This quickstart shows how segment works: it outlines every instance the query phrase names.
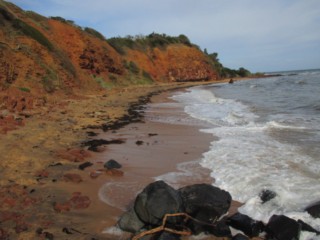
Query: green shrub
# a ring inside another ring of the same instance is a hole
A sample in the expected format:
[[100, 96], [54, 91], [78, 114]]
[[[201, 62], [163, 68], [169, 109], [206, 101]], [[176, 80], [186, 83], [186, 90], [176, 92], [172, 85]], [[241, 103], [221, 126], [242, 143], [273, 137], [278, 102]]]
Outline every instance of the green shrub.
[[61, 64], [60, 65], [68, 72], [73, 76], [75, 77], [76, 75], [76, 70], [70, 59], [66, 53], [60, 50], [56, 50], [55, 53], [55, 54], [58, 58], [59, 59]]
[[14, 16], [8, 11], [7, 10], [5, 7], [0, 6], [0, 16], [2, 15], [3, 18], [8, 21], [12, 21], [14, 18]]
[[143, 70], [142, 76], [144, 76], [142, 77], [148, 81], [153, 82], [153, 79], [149, 73]]
[[24, 92], [30, 92], [30, 89], [25, 87], [19, 87], [18, 89]]
[[26, 15], [37, 22], [39, 22], [46, 21], [47, 19], [47, 18], [35, 12], [31, 11], [26, 11], [26, 13], [25, 11]]
[[114, 83], [105, 82], [103, 78], [101, 77], [97, 77], [93, 75], [94, 76], [92, 76], [97, 83], [99, 83], [100, 86], [105, 89], [109, 89], [113, 87], [114, 87]]
[[123, 55], [127, 52], [125, 50], [126, 48], [139, 50], [141, 51], [145, 51], [149, 48], [156, 48], [156, 47], [164, 49], [165, 48], [169, 45], [172, 44], [183, 44], [192, 47], [192, 46], [197, 47], [196, 45], [192, 45], [189, 40], [186, 36], [181, 34], [177, 37], [169, 36], [165, 34], [152, 33], [146, 36], [141, 35], [121, 37], [111, 38], [106, 41], [119, 53]]
[[67, 20], [59, 16], [52, 16], [49, 18], [55, 20], [65, 23], [67, 23]]
[[24, 22], [19, 19], [15, 19], [13, 22], [13, 26], [17, 29], [21, 31], [26, 35], [32, 38], [45, 47], [49, 50], [53, 52], [54, 48], [51, 42], [39, 31], [33, 27]]
[[54, 92], [56, 87], [55, 83], [58, 79], [58, 77], [56, 73], [52, 70], [51, 69], [47, 69], [47, 73], [42, 79], [43, 87], [47, 93], [52, 93]]
[[130, 61], [128, 67], [129, 71], [134, 74], [139, 74], [140, 72], [140, 70], [138, 66], [132, 61]]
[[87, 27], [83, 29], [85, 30], [84, 31], [88, 33], [93, 36], [102, 40], [106, 40], [104, 36], [99, 32], [92, 28]]
[[107, 39], [107, 41], [119, 54], [124, 55], [126, 54], [125, 47], [133, 49], [135, 43], [132, 39], [128, 38], [115, 37], [113, 38]]

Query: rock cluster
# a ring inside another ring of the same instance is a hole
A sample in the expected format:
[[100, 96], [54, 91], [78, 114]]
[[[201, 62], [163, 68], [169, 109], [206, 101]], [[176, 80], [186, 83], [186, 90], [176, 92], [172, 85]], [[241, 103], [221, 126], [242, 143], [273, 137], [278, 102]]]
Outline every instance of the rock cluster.
[[[282, 215], [273, 215], [267, 224], [252, 219], [248, 216], [240, 213], [237, 213], [231, 216], [226, 216], [231, 204], [232, 198], [228, 192], [208, 184], [198, 184], [187, 186], [177, 190], [162, 181], [157, 181], [148, 185], [136, 198], [133, 207], [123, 214], [118, 221], [119, 228], [135, 235], [134, 239], [180, 239], [180, 235], [196, 235], [203, 233], [234, 240], [247, 239], [264, 235], [265, 239], [274, 240], [292, 240], [299, 239], [301, 231], [308, 231], [319, 235], [319, 232], [307, 224], [300, 220], [297, 221]], [[315, 204], [307, 209], [307, 211], [320, 212], [319, 204]], [[243, 231], [232, 237], [231, 228]], [[270, 192], [264, 192], [265, 199], [274, 197]]]

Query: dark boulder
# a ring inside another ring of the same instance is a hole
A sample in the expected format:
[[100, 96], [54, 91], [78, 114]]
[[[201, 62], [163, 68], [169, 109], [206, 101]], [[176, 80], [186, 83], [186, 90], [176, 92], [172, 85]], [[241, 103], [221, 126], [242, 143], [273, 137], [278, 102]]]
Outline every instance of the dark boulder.
[[307, 207], [305, 210], [306, 211], [313, 217], [316, 218], [320, 218], [320, 201], [318, 202], [313, 204]]
[[100, 139], [94, 139], [83, 143], [83, 146], [88, 146], [88, 150], [91, 151], [95, 152], [99, 152], [99, 147], [103, 145], [116, 144], [121, 144], [125, 142], [123, 139], [114, 139], [110, 140]]
[[267, 237], [266, 239], [273, 240], [273, 239], [278, 240], [298, 240], [300, 236], [301, 228], [300, 224], [296, 221], [283, 215], [273, 215], [269, 220], [269, 221], [266, 227]]
[[249, 240], [249, 237], [246, 236], [242, 234], [239, 233], [237, 234], [234, 236], [233, 236], [231, 240]]
[[[180, 196], [178, 191], [174, 189], [163, 181], [157, 181], [148, 185], [137, 197], [134, 205], [134, 209], [138, 217], [145, 223], [149, 225], [162, 225], [162, 220], [165, 215], [166, 214], [183, 212], [182, 200]], [[175, 223], [176, 218], [170, 218], [169, 222]]]
[[259, 195], [260, 198], [262, 202], [263, 203], [267, 202], [276, 197], [277, 195], [276, 193], [272, 191], [267, 189], [268, 190], [262, 190]]
[[219, 237], [230, 237], [232, 236], [231, 231], [228, 225], [227, 225], [225, 220], [224, 220], [217, 222], [212, 228], [211, 226], [207, 228], [207, 232], [214, 235], [214, 236]]
[[318, 236], [320, 233], [320, 232], [316, 230], [311, 226], [299, 219], [298, 222], [300, 224], [301, 228], [302, 231], [306, 231], [316, 233]]
[[194, 218], [205, 224], [201, 224], [195, 221], [190, 221], [189, 226], [193, 233], [197, 234], [201, 232], [209, 232], [211, 227], [207, 225], [212, 224], [228, 211], [232, 200], [231, 195], [227, 192], [211, 185], [207, 184], [194, 184], [196, 185], [187, 186], [179, 189], [180, 194], [182, 198], [185, 209], [185, 212]]
[[118, 162], [113, 159], [110, 159], [109, 161], [104, 164], [104, 168], [111, 169], [119, 169], [123, 166], [122, 165], [118, 163]]
[[144, 227], [145, 224], [142, 222], [136, 214], [134, 210], [135, 209], [130, 209], [130, 210], [124, 213], [120, 218], [118, 222], [118, 227], [124, 231], [135, 233], [137, 232]]
[[85, 170], [84, 169], [93, 165], [94, 164], [90, 162], [86, 162], [81, 164], [77, 167], [81, 170]]
[[253, 219], [246, 215], [239, 213], [235, 213], [237, 214], [232, 215], [227, 221], [230, 226], [236, 229], [240, 230], [245, 234], [250, 237], [255, 237], [259, 235], [260, 233], [264, 231], [264, 224], [260, 221], [253, 220]]

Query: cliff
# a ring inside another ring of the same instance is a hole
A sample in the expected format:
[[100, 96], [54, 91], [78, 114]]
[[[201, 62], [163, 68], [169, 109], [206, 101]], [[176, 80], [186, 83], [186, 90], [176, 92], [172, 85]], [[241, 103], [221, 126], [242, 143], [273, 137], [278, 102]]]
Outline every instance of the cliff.
[[[153, 45], [148, 42], [141, 44], [142, 48], [126, 48], [124, 53], [119, 53], [115, 47], [110, 45], [108, 41], [99, 33], [93, 29], [87, 28], [83, 29], [72, 22], [59, 17], [49, 19], [31, 11], [24, 11], [13, 4], [0, 0], [0, 91], [18, 90], [38, 95], [44, 95], [55, 92], [66, 94], [81, 92], [91, 93], [103, 88], [107, 88], [117, 85], [143, 84], [157, 82], [194, 81], [214, 79], [218, 78], [213, 65], [207, 55], [193, 45], [180, 42], [173, 42], [165, 45]], [[158, 37], [162, 35], [151, 35], [150, 36]]]

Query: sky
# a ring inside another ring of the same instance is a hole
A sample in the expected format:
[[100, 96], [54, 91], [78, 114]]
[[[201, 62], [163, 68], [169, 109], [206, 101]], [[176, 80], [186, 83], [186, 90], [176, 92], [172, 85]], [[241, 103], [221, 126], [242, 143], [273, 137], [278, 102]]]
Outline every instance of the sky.
[[226, 67], [236, 69], [243, 67], [253, 72], [269, 72], [287, 70], [314, 69], [320, 68], [320, 0], [160, 0], [92, 0], [88, 1], [74, 0], [7, 0], [26, 10], [31, 10], [46, 16], [60, 16], [66, 19], [71, 20], [82, 27], [90, 27], [99, 31], [107, 38], [130, 35], [147, 35], [153, 32], [176, 36], [183, 34], [190, 38], [191, 42], [199, 46], [202, 50], [206, 48], [209, 53], [217, 52], [221, 63]]

